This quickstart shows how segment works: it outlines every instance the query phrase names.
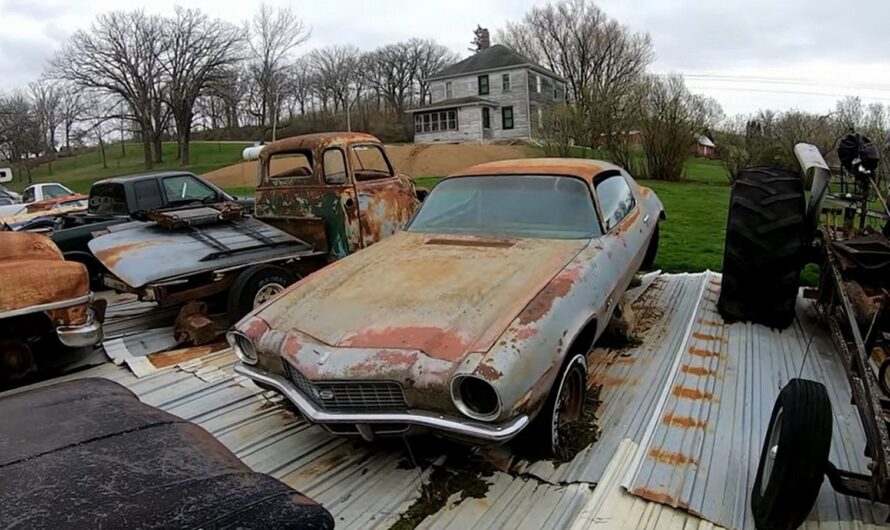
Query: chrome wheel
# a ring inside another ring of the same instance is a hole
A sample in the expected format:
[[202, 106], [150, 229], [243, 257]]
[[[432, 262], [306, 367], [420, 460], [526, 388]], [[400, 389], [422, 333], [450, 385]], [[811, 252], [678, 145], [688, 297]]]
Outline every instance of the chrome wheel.
[[766, 449], [766, 453], [763, 464], [763, 468], [761, 482], [761, 495], [765, 495], [766, 490], [769, 484], [778, 452], [780, 435], [782, 427], [783, 409], [779, 408], [775, 420], [771, 426]]
[[565, 373], [560, 385], [551, 420], [551, 441], [554, 454], [563, 450], [565, 444], [563, 439], [562, 432], [567, 425], [580, 420], [582, 416], [586, 386], [586, 375], [583, 367], [584, 357], [580, 356], [572, 360]]
[[255, 308], [265, 303], [283, 291], [285, 287], [278, 283], [269, 283], [262, 286], [257, 292], [254, 298], [254, 303], [253, 307]]

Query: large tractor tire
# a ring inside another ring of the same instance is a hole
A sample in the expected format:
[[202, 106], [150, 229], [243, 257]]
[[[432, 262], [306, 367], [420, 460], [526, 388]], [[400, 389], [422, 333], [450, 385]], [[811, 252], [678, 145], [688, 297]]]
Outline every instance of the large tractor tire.
[[718, 305], [721, 315], [728, 321], [749, 321], [780, 329], [786, 328], [793, 320], [806, 239], [806, 205], [802, 179], [797, 173], [775, 168], [756, 167], [739, 170], [731, 194], [725, 242], [722, 285]]

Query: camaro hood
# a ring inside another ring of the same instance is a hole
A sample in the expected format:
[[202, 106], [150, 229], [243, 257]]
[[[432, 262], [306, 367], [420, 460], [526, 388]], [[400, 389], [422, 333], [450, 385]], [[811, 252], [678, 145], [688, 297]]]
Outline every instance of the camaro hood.
[[458, 361], [468, 352], [487, 351], [516, 316], [549, 281], [588, 244], [589, 240], [551, 240], [442, 235], [401, 232], [356, 254], [339, 261], [309, 276], [255, 314], [276, 330], [297, 330], [331, 346], [420, 350], [437, 359]]

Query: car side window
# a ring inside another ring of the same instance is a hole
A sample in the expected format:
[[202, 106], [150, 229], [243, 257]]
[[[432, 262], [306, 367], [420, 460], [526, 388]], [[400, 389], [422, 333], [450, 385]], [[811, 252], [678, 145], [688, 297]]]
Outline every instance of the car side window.
[[163, 178], [163, 186], [169, 202], [194, 200], [195, 201], [203, 201], [215, 197], [216, 195], [215, 191], [205, 184], [190, 175], [180, 175], [178, 176]]
[[57, 185], [48, 185], [44, 187], [44, 194], [47, 199], [62, 197], [70, 195], [69, 191], [61, 186]]
[[156, 179], [148, 179], [150, 180], [139, 181], [134, 184], [134, 191], [138, 210], [144, 210], [155, 209], [163, 207], [163, 201], [159, 185]]
[[340, 148], [330, 148], [325, 151], [323, 155], [323, 160], [324, 178], [326, 184], [344, 184], [348, 182], [346, 167], [346, 163], [344, 153]]
[[21, 198], [23, 203], [29, 203], [35, 201], [35, 189], [33, 186], [25, 189], [22, 194]]
[[622, 174], [613, 174], [601, 179], [596, 182], [595, 189], [599, 200], [606, 232], [610, 230], [617, 225], [631, 212], [635, 205], [635, 199], [627, 180]]

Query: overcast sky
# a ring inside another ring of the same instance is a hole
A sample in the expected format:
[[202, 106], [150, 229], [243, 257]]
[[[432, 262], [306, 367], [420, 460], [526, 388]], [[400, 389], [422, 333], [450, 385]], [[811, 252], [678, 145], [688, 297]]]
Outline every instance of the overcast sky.
[[[761, 108], [788, 109], [828, 112], [838, 97], [849, 94], [861, 96], [865, 103], [878, 102], [890, 104], [890, 0], [863, 0], [843, 2], [836, 0], [601, 0], [597, 3], [610, 15], [635, 30], [651, 33], [657, 58], [652, 68], [655, 72], [677, 71], [686, 74], [688, 84], [694, 91], [710, 95], [719, 100], [728, 114], [749, 113]], [[519, 19], [535, 0], [391, 0], [376, 2], [368, 0], [271, 0], [272, 5], [289, 5], [312, 27], [312, 38], [303, 51], [319, 46], [350, 43], [363, 49], [416, 36], [433, 38], [465, 56], [472, 30], [478, 23], [495, 30], [509, 20]], [[98, 13], [114, 9], [143, 8], [150, 12], [172, 13], [173, 6], [198, 7], [216, 17], [238, 22], [247, 19], [258, 4], [241, 0], [0, 0], [0, 90], [21, 87], [39, 75], [47, 59], [75, 29], [87, 28]]]

